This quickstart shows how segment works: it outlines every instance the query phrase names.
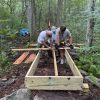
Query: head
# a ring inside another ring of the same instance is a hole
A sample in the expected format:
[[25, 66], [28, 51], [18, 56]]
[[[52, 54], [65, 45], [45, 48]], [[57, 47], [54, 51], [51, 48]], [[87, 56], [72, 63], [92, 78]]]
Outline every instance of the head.
[[47, 37], [50, 37], [48, 38], [52, 37], [52, 31], [46, 31]]
[[65, 26], [61, 26], [60, 29], [61, 33], [63, 33], [66, 29], [66, 27]]
[[55, 25], [54, 27], [53, 25], [51, 28], [52, 31], [55, 31], [56, 29]]
[[53, 26], [52, 25], [51, 30], [53, 33], [54, 35], [56, 32], [56, 28], [57, 27]]

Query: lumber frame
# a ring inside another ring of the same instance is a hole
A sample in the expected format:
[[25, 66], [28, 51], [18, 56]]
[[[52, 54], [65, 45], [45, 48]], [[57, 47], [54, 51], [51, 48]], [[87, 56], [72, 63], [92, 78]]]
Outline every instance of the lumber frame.
[[83, 82], [83, 78], [74, 62], [73, 61], [66, 48], [65, 50], [65, 56], [70, 67], [72, 71], [73, 75], [74, 76], [59, 76], [58, 73], [57, 65], [56, 61], [55, 50], [52, 50], [54, 59], [54, 65], [55, 75], [53, 76], [34, 76], [34, 74], [35, 72], [40, 59], [41, 49], [38, 53], [36, 57], [28, 71], [25, 77], [25, 85], [28, 89], [35, 90], [33, 89], [40, 90], [79, 90], [86, 89], [86, 90], [88, 89], [88, 85], [84, 85]]

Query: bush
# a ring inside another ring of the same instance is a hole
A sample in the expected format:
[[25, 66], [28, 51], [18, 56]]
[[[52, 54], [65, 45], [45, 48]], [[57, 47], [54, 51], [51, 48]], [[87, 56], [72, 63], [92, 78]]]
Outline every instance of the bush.
[[96, 55], [99, 54], [100, 54], [100, 48], [96, 47], [92, 47], [90, 48], [86, 48], [81, 50], [79, 56], [80, 54], [79, 59], [79, 61], [76, 61], [76, 65], [81, 67], [78, 67], [84, 70], [90, 74], [92, 74], [97, 77], [100, 77], [100, 55]]
[[0, 55], [0, 74], [2, 74], [9, 69], [9, 64], [10, 64], [7, 56], [3, 53], [1, 54]]

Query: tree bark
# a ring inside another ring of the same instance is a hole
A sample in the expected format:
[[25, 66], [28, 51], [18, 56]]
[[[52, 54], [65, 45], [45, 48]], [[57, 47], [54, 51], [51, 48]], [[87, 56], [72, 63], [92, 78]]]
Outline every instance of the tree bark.
[[31, 0], [31, 30], [30, 37], [31, 41], [33, 37], [35, 34], [36, 30], [35, 23], [36, 25], [35, 21], [36, 22], [35, 20], [36, 16], [35, 18], [36, 13], [35, 10], [36, 12], [35, 4], [35, 0]]
[[56, 22], [56, 26], [61, 26], [63, 23], [62, 19], [63, 7], [63, 0], [58, 0], [57, 9], [57, 14], [56, 18], [57, 18]]
[[87, 47], [91, 47], [93, 43], [93, 34], [94, 30], [95, 20], [94, 16], [95, 6], [96, 0], [90, 0], [90, 7], [89, 5], [90, 9], [91, 10], [89, 10], [91, 14], [91, 15], [88, 20], [87, 27], [86, 40], [86, 45]]

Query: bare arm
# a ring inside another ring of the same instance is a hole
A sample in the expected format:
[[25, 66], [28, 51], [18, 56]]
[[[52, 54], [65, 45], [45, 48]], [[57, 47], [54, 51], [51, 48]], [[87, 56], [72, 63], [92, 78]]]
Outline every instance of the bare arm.
[[42, 44], [46, 47], [49, 48], [49, 47], [44, 40], [43, 42], [42, 40]]
[[72, 36], [70, 36], [69, 39], [69, 43], [71, 46], [72, 42]]

